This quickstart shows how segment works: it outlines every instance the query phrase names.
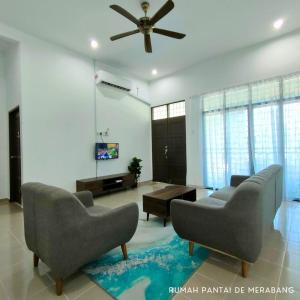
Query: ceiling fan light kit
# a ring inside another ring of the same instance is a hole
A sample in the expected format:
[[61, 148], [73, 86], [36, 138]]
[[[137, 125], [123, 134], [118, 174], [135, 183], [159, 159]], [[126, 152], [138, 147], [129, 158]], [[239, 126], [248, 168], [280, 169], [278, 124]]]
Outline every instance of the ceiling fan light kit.
[[138, 29], [123, 33], [112, 36], [111, 39], [113, 41], [141, 32], [144, 36], [144, 40], [145, 50], [148, 53], [152, 53], [151, 33], [155, 33], [177, 39], [181, 39], [185, 37], [185, 34], [180, 33], [163, 29], [161, 29], [154, 27], [156, 23], [160, 20], [166, 15], [173, 9], [175, 5], [172, 0], [168, 0], [157, 12], [152, 18], [148, 17], [147, 14], [150, 6], [148, 1], [144, 1], [140, 4], [145, 14], [145, 16], [138, 19], [136, 18], [123, 8], [118, 5], [111, 5], [110, 8], [111, 8], [132, 22], [136, 25]]

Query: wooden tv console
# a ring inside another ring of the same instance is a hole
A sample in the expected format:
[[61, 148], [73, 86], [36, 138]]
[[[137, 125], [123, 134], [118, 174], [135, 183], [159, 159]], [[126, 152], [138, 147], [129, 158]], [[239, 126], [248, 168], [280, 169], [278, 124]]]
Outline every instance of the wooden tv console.
[[100, 196], [106, 194], [123, 190], [136, 187], [135, 181], [133, 175], [129, 173], [123, 173], [117, 174], [107, 176], [97, 177], [79, 180], [76, 181], [76, 188], [77, 192], [82, 191], [87, 191], [87, 190], [92, 192], [94, 197]]

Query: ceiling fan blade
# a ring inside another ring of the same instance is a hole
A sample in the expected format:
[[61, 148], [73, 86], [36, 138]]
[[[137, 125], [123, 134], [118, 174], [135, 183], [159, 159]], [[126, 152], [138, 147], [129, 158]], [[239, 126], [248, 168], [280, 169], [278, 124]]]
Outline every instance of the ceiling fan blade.
[[112, 40], [110, 41], [115, 41], [115, 40], [129, 36], [140, 32], [140, 30], [138, 29], [131, 31], [115, 35], [110, 38]]
[[151, 40], [150, 34], [144, 34], [144, 38], [145, 50], [147, 53], [152, 53], [152, 49]]
[[150, 23], [153, 25], [161, 19], [166, 15], [174, 8], [174, 4], [173, 1], [169, 0], [157, 11], [157, 13], [150, 19]]
[[181, 39], [185, 37], [187, 35], [180, 33], [171, 31], [157, 28], [153, 28], [153, 32], [159, 34], [174, 38], [179, 39]]
[[140, 24], [138, 19], [134, 17], [134, 16], [124, 9], [118, 5], [111, 5], [110, 8], [111, 8], [120, 14], [128, 19], [134, 23], [138, 26], [140, 25], [138, 24]]

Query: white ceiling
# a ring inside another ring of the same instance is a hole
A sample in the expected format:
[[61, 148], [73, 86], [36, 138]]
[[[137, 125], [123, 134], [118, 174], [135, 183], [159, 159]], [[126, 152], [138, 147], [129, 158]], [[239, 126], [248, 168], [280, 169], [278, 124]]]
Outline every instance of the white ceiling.
[[[0, 21], [18, 29], [98, 59], [104, 63], [121, 69], [144, 79], [152, 80], [151, 70], [156, 67], [159, 73], [155, 78], [166, 75], [187, 67], [195, 63], [226, 52], [260, 42], [300, 28], [300, 20], [299, 16], [300, 6], [300, 0], [175, 0], [175, 9], [163, 19], [157, 23], [157, 27], [181, 32], [187, 35], [183, 40], [177, 40], [153, 34], [152, 39], [153, 54], [145, 54], [141, 33], [112, 43], [108, 37], [122, 32], [136, 29], [135, 25], [109, 8], [110, 4], [119, 4], [137, 17], [141, 17], [143, 13], [140, 7], [140, 0], [53, 0], [49, 1], [33, 0], [0, 0]], [[150, 7], [149, 16], [153, 15], [166, 0], [150, 0]], [[272, 25], [273, 21], [280, 17], [286, 18], [286, 23], [281, 31], [273, 30]], [[96, 52], [90, 49], [88, 40], [94, 36], [100, 43], [100, 47]]]

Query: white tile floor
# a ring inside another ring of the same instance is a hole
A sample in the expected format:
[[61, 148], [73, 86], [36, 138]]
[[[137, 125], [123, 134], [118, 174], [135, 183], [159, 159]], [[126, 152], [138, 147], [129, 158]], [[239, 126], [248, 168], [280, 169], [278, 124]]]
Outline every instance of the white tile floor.
[[[251, 298], [272, 299], [300, 299], [300, 203], [284, 202], [281, 207], [275, 220], [275, 229], [264, 243], [264, 247], [257, 262], [250, 267], [249, 277], [245, 279], [240, 276], [240, 263], [233, 259], [213, 252], [186, 284], [186, 287], [211, 287], [221, 286], [228, 287], [251, 286], [255, 285], [262, 286], [293, 286], [296, 290], [294, 295], [255, 295], [247, 294], [243, 295], [225, 294], [181, 294], [176, 296], [175, 300], [202, 299], [242, 299], [246, 300]], [[54, 292], [54, 283], [49, 272], [49, 268], [41, 262], [37, 269], [33, 269], [32, 254], [27, 248], [24, 240], [23, 223], [23, 217], [21, 208], [5, 201], [0, 201], [0, 299], [7, 300], [44, 299], [42, 300], [58, 299]], [[59, 299], [101, 300], [112, 299], [107, 293], [88, 279], [85, 275], [78, 273], [65, 282], [65, 288], [64, 293]], [[96, 199], [94, 203], [112, 207], [116, 207], [132, 201], [140, 202], [144, 193], [163, 187], [163, 184], [155, 183], [148, 183], [136, 189], [110, 195]], [[197, 190], [197, 197], [206, 196], [209, 192], [204, 190]], [[145, 218], [144, 214], [139, 218]]]

